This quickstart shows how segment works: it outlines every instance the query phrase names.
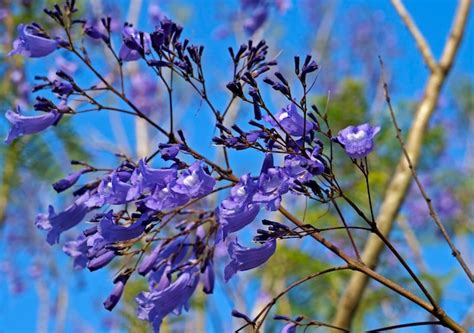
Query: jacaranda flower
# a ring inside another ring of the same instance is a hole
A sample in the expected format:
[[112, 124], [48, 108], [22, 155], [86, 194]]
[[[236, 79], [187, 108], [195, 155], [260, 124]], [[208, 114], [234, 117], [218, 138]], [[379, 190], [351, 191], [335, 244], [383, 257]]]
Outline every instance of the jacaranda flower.
[[247, 248], [240, 245], [236, 239], [230, 243], [228, 247], [228, 253], [232, 261], [225, 267], [224, 278], [226, 282], [235, 274], [239, 271], [246, 271], [257, 267], [265, 263], [274, 253], [276, 249], [276, 239], [271, 239], [260, 246], [255, 248]]
[[225, 239], [229, 233], [236, 232], [252, 222], [258, 214], [260, 209], [259, 205], [253, 202], [253, 196], [257, 190], [257, 183], [255, 179], [248, 174], [241, 177], [239, 182], [231, 189], [231, 195], [223, 201], [216, 211], [217, 220], [220, 225], [220, 231], [217, 240], [218, 242]]
[[282, 195], [288, 192], [290, 187], [290, 179], [283, 169], [279, 167], [271, 168], [267, 170], [260, 175], [258, 182], [258, 190], [255, 194], [253, 198], [254, 202], [259, 203], [265, 204], [267, 209], [272, 211], [276, 211], [279, 207], [282, 199]]
[[177, 193], [184, 194], [191, 198], [194, 198], [205, 195], [209, 193], [213, 190], [216, 180], [212, 177], [204, 170], [202, 161], [196, 161], [186, 170], [184, 170], [176, 181], [176, 184], [172, 188], [173, 191]]
[[6, 119], [10, 122], [12, 126], [5, 140], [6, 143], [9, 144], [15, 139], [24, 135], [32, 134], [37, 133], [44, 130], [50, 126], [55, 125], [60, 119], [62, 115], [55, 110], [38, 116], [33, 116], [29, 117], [21, 115], [21, 110], [19, 106], [17, 106], [17, 113], [10, 110], [6, 111]]
[[60, 41], [51, 39], [38, 25], [33, 23], [34, 24], [26, 25], [22, 24], [18, 25], [17, 29], [19, 36], [14, 42], [13, 45], [14, 48], [8, 54], [8, 56], [19, 54], [24, 56], [33, 58], [46, 56], [56, 50]]
[[303, 116], [299, 113], [295, 104], [290, 104], [275, 114], [275, 118], [280, 125], [279, 127], [273, 118], [267, 115], [265, 119], [273, 125], [278, 130], [281, 126], [288, 134], [295, 136], [302, 136], [307, 134], [315, 128], [315, 124], [307, 117], [305, 127], [305, 120]]
[[74, 258], [73, 268], [77, 270], [85, 268], [87, 265], [88, 260], [87, 253], [88, 248], [87, 243], [87, 239], [85, 235], [81, 234], [76, 240], [69, 241], [65, 243], [63, 247], [63, 251], [68, 255]]
[[352, 158], [364, 158], [373, 150], [374, 146], [374, 137], [378, 134], [380, 130], [379, 126], [374, 127], [367, 123], [361, 125], [355, 126], [349, 126], [345, 128], [338, 133], [337, 138], [338, 142], [342, 144], [347, 154]]
[[138, 237], [144, 232], [146, 225], [146, 218], [141, 218], [136, 221], [130, 226], [126, 226], [120, 225], [115, 223], [113, 215], [113, 211], [111, 210], [101, 219], [98, 225], [98, 231], [103, 238], [108, 242], [114, 242], [130, 240]]
[[47, 238], [47, 242], [51, 245], [58, 243], [61, 233], [72, 228], [81, 222], [89, 210], [85, 203], [89, 198], [89, 192], [86, 192], [81, 196], [71, 205], [61, 212], [57, 214], [56, 213], [53, 206], [49, 205], [49, 214], [39, 214], [36, 220], [37, 227], [44, 230], [48, 230]]
[[119, 52], [119, 58], [124, 61], [135, 61], [141, 59], [143, 54], [148, 54], [149, 52], [150, 37], [149, 34], [143, 33], [143, 48], [141, 39], [140, 34], [136, 29], [129, 25], [126, 25], [123, 29], [122, 35], [123, 43]]
[[164, 317], [173, 312], [180, 314], [183, 308], [187, 308], [187, 302], [194, 292], [197, 286], [199, 279], [198, 274], [193, 271], [187, 270], [180, 275], [174, 282], [164, 289], [158, 290], [153, 290], [149, 292], [143, 292], [138, 295], [136, 299], [139, 306], [138, 309], [138, 318], [151, 322], [153, 325], [154, 332], [158, 333], [160, 330], [160, 326]]

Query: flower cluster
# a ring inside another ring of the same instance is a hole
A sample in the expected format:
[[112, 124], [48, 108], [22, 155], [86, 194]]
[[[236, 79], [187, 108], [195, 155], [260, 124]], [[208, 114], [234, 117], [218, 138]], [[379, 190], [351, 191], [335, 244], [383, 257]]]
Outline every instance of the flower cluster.
[[[62, 250], [72, 258], [76, 269], [88, 268], [91, 272], [106, 267], [112, 260], [127, 259], [113, 281], [113, 290], [103, 305], [110, 311], [117, 305], [129, 280], [136, 273], [148, 280], [148, 289], [137, 296], [137, 318], [149, 321], [157, 332], [165, 316], [187, 310], [189, 300], [201, 282], [205, 293], [213, 293], [215, 280], [214, 253], [216, 245], [226, 242], [229, 259], [224, 271], [224, 278], [227, 283], [237, 272], [250, 270], [263, 265], [276, 252], [277, 240], [296, 233], [284, 224], [267, 220], [261, 221], [269, 230], [258, 229], [254, 247], [246, 247], [230, 236], [254, 222], [260, 213], [278, 211], [286, 194], [302, 195], [320, 202], [331, 201], [337, 188], [333, 181], [332, 156], [325, 153], [325, 146], [338, 142], [352, 159], [363, 159], [374, 149], [373, 139], [380, 129], [367, 124], [343, 129], [336, 138], [320, 127], [328, 119], [313, 106], [313, 113], [307, 107], [307, 77], [319, 68], [309, 55], [300, 67], [300, 57], [295, 57], [295, 76], [304, 88], [304, 97], [298, 102], [288, 79], [278, 72], [273, 72], [274, 78], [266, 77], [262, 81], [289, 101], [276, 112], [265, 104], [259, 77], [277, 65], [276, 61], [267, 59], [268, 47], [265, 42], [243, 44], [237, 51], [229, 47], [234, 69], [227, 87], [232, 94], [232, 100], [239, 98], [253, 108], [252, 130], [244, 130], [236, 124], [229, 127], [224, 124], [225, 114], [215, 108], [207, 95], [202, 65], [203, 47], [194, 45], [182, 37], [183, 27], [163, 16], [153, 32], [140, 32], [128, 23], [123, 26], [120, 49], [117, 53], [112, 46], [113, 35], [110, 18], [101, 19], [102, 26], [72, 17], [77, 14], [74, 1], [67, 1], [63, 9], [58, 6], [46, 11], [64, 30], [69, 39], [73, 28], [79, 26], [83, 35], [106, 45], [121, 67], [124, 62], [142, 61], [168, 88], [171, 103], [172, 89], [163, 74], [168, 71], [180, 77], [199, 93], [213, 111], [219, 131], [213, 142], [224, 149], [250, 149], [263, 152], [263, 163], [259, 173], [249, 172], [237, 178], [229, 166], [221, 167], [192, 148], [185, 138], [184, 131], [166, 130], [149, 118], [148, 104], [135, 103], [121, 91], [108, 82], [93, 66], [93, 62], [76, 48], [73, 41], [51, 37], [36, 24], [19, 26], [19, 37], [10, 53], [31, 57], [47, 56], [59, 48], [72, 53], [85, 63], [98, 78], [103, 86], [81, 87], [70, 75], [59, 69], [55, 78], [39, 76], [34, 91], [49, 90], [61, 101], [57, 103], [39, 96], [33, 109], [44, 114], [27, 117], [18, 112], [6, 111], [6, 117], [12, 125], [5, 141], [9, 144], [18, 137], [37, 133], [57, 124], [63, 116], [73, 116], [81, 111], [67, 105], [70, 96], [80, 96], [97, 111], [104, 109], [134, 114], [144, 119], [168, 139], [159, 145], [155, 153], [137, 161], [122, 155], [120, 164], [112, 168], [98, 168], [84, 162], [72, 161], [83, 168], [52, 184], [57, 193], [66, 192], [72, 188], [73, 201], [62, 212], [49, 205], [49, 213], [37, 215], [36, 227], [47, 232], [46, 240], [51, 245], [60, 243], [62, 234], [87, 220], [90, 224], [72, 240], [65, 242]], [[104, 105], [89, 94], [99, 89], [108, 91], [129, 106], [130, 110]], [[217, 205], [208, 206], [204, 200], [212, 194], [229, 188], [229, 194]], [[243, 8], [267, 7], [266, 1], [242, 1]], [[254, 30], [262, 19], [257, 17], [245, 28]], [[156, 156], [161, 156], [160, 167], [152, 167]], [[276, 5], [286, 8], [288, 1], [277, 1]], [[297, 326], [294, 322], [287, 325], [287, 332]]]

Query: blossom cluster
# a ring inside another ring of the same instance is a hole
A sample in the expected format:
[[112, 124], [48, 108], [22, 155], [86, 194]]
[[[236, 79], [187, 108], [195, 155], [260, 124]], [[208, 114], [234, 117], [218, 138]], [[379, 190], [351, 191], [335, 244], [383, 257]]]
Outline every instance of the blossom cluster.
[[[278, 211], [285, 195], [302, 195], [320, 201], [329, 200], [333, 190], [322, 181], [332, 178], [331, 157], [325, 153], [326, 145], [339, 144], [353, 160], [363, 159], [374, 149], [374, 138], [381, 128], [365, 124], [344, 128], [334, 138], [321, 127], [325, 118], [314, 106], [311, 112], [306, 105], [306, 89], [301, 102], [297, 102], [288, 79], [278, 72], [262, 80], [268, 87], [288, 99], [288, 103], [275, 112], [264, 103], [259, 78], [277, 64], [275, 60], [267, 60], [268, 47], [264, 41], [257, 43], [250, 41], [237, 50], [229, 49], [234, 66], [233, 76], [227, 86], [232, 96], [252, 105], [255, 117], [249, 123], [253, 130], [243, 130], [238, 125], [224, 126], [224, 115], [213, 107], [206, 94], [204, 75], [202, 68], [203, 47], [192, 44], [182, 37], [183, 27], [163, 16], [153, 32], [140, 32], [127, 22], [123, 26], [120, 49], [116, 53], [113, 47], [114, 36], [111, 29], [111, 18], [103, 18], [100, 25], [90, 21], [73, 18], [77, 13], [74, 1], [67, 1], [63, 8], [57, 6], [45, 12], [65, 31], [65, 36], [53, 38], [37, 24], [21, 24], [10, 55], [21, 55], [27, 57], [44, 57], [60, 49], [74, 54], [98, 75], [91, 60], [74, 47], [73, 31], [77, 26], [83, 37], [103, 43], [114, 53], [120, 66], [125, 62], [142, 61], [160, 79], [166, 83], [163, 72], [170, 71], [189, 83], [209, 105], [216, 118], [216, 127], [220, 132], [212, 141], [224, 149], [262, 151], [263, 161], [259, 174], [251, 170], [238, 178], [230, 168], [217, 165], [192, 148], [185, 138], [185, 131], [165, 130], [147, 116], [148, 112], [141, 109], [100, 75], [104, 87], [131, 107], [132, 113], [145, 119], [168, 139], [159, 145], [156, 153], [137, 161], [124, 156], [120, 164], [110, 169], [95, 167], [85, 162], [73, 161], [80, 168], [52, 185], [58, 193], [72, 189], [73, 201], [62, 212], [49, 205], [48, 213], [37, 215], [36, 226], [47, 233], [46, 240], [52, 245], [61, 243], [61, 235], [87, 220], [88, 224], [74, 239], [64, 243], [63, 251], [73, 259], [74, 268], [93, 271], [106, 267], [109, 263], [123, 259], [124, 264], [113, 281], [113, 290], [103, 305], [110, 311], [118, 304], [128, 281], [135, 273], [147, 279], [149, 289], [136, 296], [138, 318], [149, 321], [157, 333], [164, 318], [172, 313], [178, 314], [188, 309], [189, 300], [201, 282], [205, 294], [214, 291], [215, 275], [214, 254], [216, 246], [223, 243], [227, 246], [228, 262], [223, 271], [225, 281], [229, 281], [236, 273], [253, 269], [262, 265], [275, 253], [278, 242], [292, 232], [285, 224], [263, 219], [262, 223], [268, 230], [258, 229], [254, 239], [256, 246], [246, 247], [231, 235], [256, 222], [259, 213]], [[59, 98], [58, 104], [44, 97], [38, 97], [34, 108], [40, 115], [24, 116], [19, 109], [5, 112], [11, 128], [5, 140], [7, 144], [22, 136], [41, 132], [52, 126], [60, 125], [62, 117], [75, 115], [76, 111], [69, 103], [70, 96], [81, 96], [98, 109], [107, 108], [97, 101], [68, 74], [59, 69], [55, 79], [39, 76], [34, 91], [49, 90]], [[295, 76], [305, 88], [308, 76], [319, 68], [316, 62], [308, 55], [300, 65], [300, 57], [295, 57]], [[230, 188], [228, 194], [217, 206], [206, 203], [206, 197]], [[153, 167], [157, 155], [161, 157], [160, 167]], [[256, 1], [247, 1], [244, 6], [256, 6]], [[291, 330], [297, 324], [289, 323], [286, 330]], [[278, 1], [279, 6], [285, 7], [285, 1]]]

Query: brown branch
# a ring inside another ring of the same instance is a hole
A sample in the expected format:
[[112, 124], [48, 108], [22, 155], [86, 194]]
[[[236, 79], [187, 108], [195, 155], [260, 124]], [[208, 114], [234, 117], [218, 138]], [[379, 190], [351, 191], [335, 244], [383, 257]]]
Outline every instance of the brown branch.
[[[474, 276], [473, 274], [464, 260], [460, 252], [456, 247], [448, 234], [446, 229], [440, 219], [432, 203], [432, 199], [428, 195], [416, 172], [415, 168], [407, 151], [405, 145], [403, 138], [401, 136], [401, 130], [398, 124], [391, 102], [388, 90], [388, 85], [385, 81], [383, 84], [385, 97], [388, 107], [393, 125], [396, 131], [396, 136], [413, 177], [418, 188], [429, 209], [429, 214], [436, 224], [449, 246], [452, 252], [452, 254], [457, 260], [472, 283], [474, 280]], [[382, 60], [380, 60], [382, 65], [383, 66]]]
[[433, 72], [437, 69], [437, 64], [435, 59], [427, 42], [409, 13], [406, 9], [402, 1], [403, 0], [390, 0], [393, 6], [405, 24], [415, 41], [417, 46], [420, 51], [425, 62], [429, 69]]
[[384, 327], [379, 328], [367, 331], [365, 332], [368, 333], [373, 333], [378, 332], [391, 330], [401, 328], [411, 327], [420, 326], [430, 326], [441, 325], [443, 324], [438, 321], [425, 321], [421, 322], [417, 322], [402, 324]]
[[[422, 143], [425, 136], [426, 128], [438, 101], [439, 95], [453, 62], [463, 36], [471, 3], [471, 0], [460, 0], [454, 19], [449, 37], [446, 43], [440, 63], [429, 77], [424, 90], [424, 97], [418, 106], [416, 114], [409, 132], [406, 147], [407, 152], [415, 168], [420, 156]], [[387, 188], [376, 219], [377, 224], [383, 235], [388, 236], [392, 228], [395, 219], [406, 195], [411, 178], [411, 173], [403, 154], [399, 159], [395, 172]], [[365, 275], [356, 271], [351, 278], [339, 302], [333, 323], [337, 326], [349, 327], [370, 279]], [[370, 235], [362, 254], [362, 259], [365, 264], [372, 268], [376, 267], [385, 244], [376, 235]]]
[[258, 332], [264, 321], [271, 309], [276, 303], [279, 299], [285, 295], [291, 290], [296, 287], [310, 280], [322, 275], [336, 271], [345, 270], [349, 269], [349, 266], [341, 266], [339, 267], [334, 267], [315, 273], [309, 275], [293, 283], [286, 288], [277, 295], [265, 306], [262, 309], [257, 315], [254, 320], [255, 324], [255, 332]]
[[[319, 232], [310, 233], [310, 236], [347, 263], [348, 268], [361, 274], [378, 282], [424, 309], [435, 317], [445, 326], [456, 332], [465, 332], [464, 328], [462, 327], [446, 314], [444, 310], [438, 307], [436, 308], [429, 303], [407, 290], [395, 282], [378, 273], [367, 265], [351, 257], [328, 240], [323, 237]], [[282, 206], [280, 206], [279, 210], [286, 218], [299, 227], [304, 228], [304, 223], [288, 211]], [[337, 327], [345, 327], [341, 325], [332, 324]]]

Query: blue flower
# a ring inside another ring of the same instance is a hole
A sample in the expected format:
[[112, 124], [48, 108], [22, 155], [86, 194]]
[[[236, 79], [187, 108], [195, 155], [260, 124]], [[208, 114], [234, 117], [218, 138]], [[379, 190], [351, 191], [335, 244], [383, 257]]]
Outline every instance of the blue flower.
[[150, 37], [149, 34], [143, 33], [143, 39], [144, 49], [142, 48], [142, 44], [140, 34], [136, 29], [129, 25], [125, 25], [123, 29], [122, 35], [123, 43], [119, 52], [119, 58], [124, 61], [135, 61], [141, 59], [143, 54], [148, 54], [149, 52]]
[[138, 237], [144, 232], [146, 225], [148, 214], [144, 214], [136, 221], [132, 225], [127, 227], [122, 225], [116, 224], [114, 221], [113, 212], [111, 209], [100, 221], [98, 225], [98, 231], [103, 238], [108, 242], [116, 242], [130, 240]]
[[81, 234], [76, 240], [69, 241], [64, 244], [63, 249], [64, 252], [71, 257], [74, 258], [73, 268], [77, 270], [85, 268], [87, 265], [88, 260], [87, 253], [88, 248], [87, 243], [87, 239], [85, 235]]
[[223, 201], [216, 211], [217, 220], [220, 225], [220, 232], [217, 241], [224, 240], [229, 233], [236, 232], [252, 222], [258, 214], [260, 209], [258, 204], [253, 203], [253, 196], [257, 190], [257, 183], [248, 173], [240, 178], [240, 181], [231, 190], [231, 195]]
[[338, 142], [342, 144], [347, 154], [352, 158], [364, 158], [373, 150], [374, 146], [374, 137], [378, 134], [380, 130], [379, 126], [374, 127], [366, 123], [361, 125], [355, 126], [349, 126], [345, 128], [338, 133], [337, 138]]
[[60, 119], [62, 115], [55, 110], [38, 116], [33, 116], [29, 117], [21, 115], [21, 110], [19, 106], [17, 106], [17, 113], [10, 110], [6, 111], [6, 119], [10, 122], [12, 126], [5, 140], [6, 143], [9, 144], [15, 139], [24, 135], [32, 134], [37, 133], [44, 130], [50, 126], [55, 125]]
[[184, 236], [175, 239], [169, 243], [161, 244], [153, 249], [151, 253], [145, 256], [138, 267], [138, 273], [144, 276], [148, 274], [151, 270], [155, 269], [159, 269], [166, 260], [172, 255], [174, 255], [172, 261], [171, 259], [171, 264], [176, 264], [183, 260], [186, 253], [186, 246], [182, 243], [186, 240]]
[[289, 134], [295, 136], [302, 136], [307, 134], [315, 128], [315, 124], [307, 116], [305, 128], [305, 120], [303, 116], [299, 113], [295, 104], [290, 104], [275, 114], [275, 118], [281, 126], [277, 124], [273, 118], [267, 115], [265, 119], [273, 125], [277, 129], [281, 127]]
[[224, 278], [226, 282], [235, 274], [239, 271], [246, 271], [260, 266], [266, 262], [274, 253], [276, 249], [276, 239], [271, 239], [260, 246], [255, 248], [247, 248], [240, 245], [236, 239], [230, 243], [228, 247], [228, 253], [232, 261], [225, 267]]
[[19, 38], [14, 41], [13, 46], [14, 48], [7, 54], [10, 56], [17, 54], [29, 57], [35, 58], [39, 57], [43, 57], [55, 51], [59, 44], [59, 41], [51, 39], [46, 34], [38, 25], [34, 23], [30, 25], [19, 24], [17, 28]]
[[171, 284], [165, 288], [160, 290], [153, 290], [149, 292], [143, 292], [138, 295], [136, 299], [139, 306], [137, 313], [139, 319], [150, 321], [153, 325], [154, 332], [159, 332], [163, 318], [172, 312], [180, 314], [183, 308], [187, 309], [188, 308], [187, 304], [190, 297], [191, 297], [195, 290], [199, 281], [198, 273], [189, 270], [184, 272]]
[[89, 210], [85, 203], [89, 198], [89, 192], [86, 192], [81, 196], [71, 205], [61, 212], [57, 214], [56, 213], [53, 206], [49, 205], [49, 214], [39, 214], [36, 220], [37, 227], [44, 230], [48, 230], [47, 238], [47, 242], [51, 245], [58, 243], [61, 233], [72, 228], [81, 222]]
[[288, 192], [290, 187], [290, 179], [283, 169], [278, 167], [273, 168], [273, 167], [261, 173], [258, 182], [258, 190], [255, 194], [253, 198], [254, 202], [259, 203], [264, 203], [267, 209], [272, 211], [276, 211], [279, 207], [282, 199], [282, 195]]
[[183, 171], [172, 188], [173, 191], [177, 193], [184, 194], [191, 198], [199, 197], [205, 195], [209, 193], [213, 190], [216, 180], [212, 177], [207, 174], [204, 169], [202, 161], [196, 161], [187, 169]]

